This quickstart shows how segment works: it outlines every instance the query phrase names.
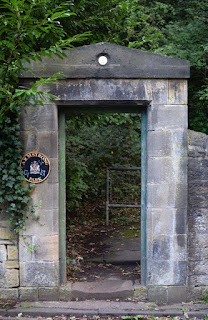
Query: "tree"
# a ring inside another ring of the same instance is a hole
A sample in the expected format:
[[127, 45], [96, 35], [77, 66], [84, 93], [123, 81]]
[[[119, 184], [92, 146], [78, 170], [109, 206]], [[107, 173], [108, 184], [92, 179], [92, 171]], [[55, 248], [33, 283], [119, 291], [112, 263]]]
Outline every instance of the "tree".
[[[59, 20], [70, 17], [75, 14], [66, 9], [67, 2], [59, 5], [54, 8], [49, 0], [2, 0], [0, 6], [0, 88], [0, 128], [1, 132], [0, 143], [0, 203], [4, 204], [6, 213], [9, 214], [12, 229], [17, 232], [23, 227], [28, 209], [34, 211], [33, 207], [28, 207], [30, 196], [31, 187], [23, 183], [23, 176], [19, 165], [21, 157], [21, 144], [19, 138], [19, 126], [18, 117], [21, 109], [28, 105], [43, 104], [45, 93], [38, 88], [42, 84], [48, 84], [55, 81], [59, 75], [56, 75], [48, 79], [41, 79], [33, 83], [30, 88], [18, 88], [18, 76], [24, 69], [23, 62], [36, 59], [41, 60], [42, 55], [51, 57], [54, 54], [61, 58], [64, 56], [64, 49], [72, 47], [72, 42], [79, 41], [86, 38], [86, 35], [79, 35], [68, 38]], [[52, 98], [52, 95], [47, 95], [48, 100]]]
[[66, 32], [70, 37], [75, 29], [77, 34], [86, 30], [92, 31], [92, 36], [84, 42], [87, 44], [95, 42], [105, 41], [152, 52], [159, 53], [190, 60], [191, 66], [191, 78], [189, 82], [189, 128], [198, 131], [208, 133], [207, 119], [208, 113], [208, 85], [207, 74], [208, 58], [207, 29], [208, 19], [207, 15], [208, 9], [208, 4], [206, 0], [189, 0], [185, 1], [181, 0], [102, 0], [79, 0], [71, 2], [70, 9], [77, 14], [69, 21], [65, 20], [63, 24]]
[[208, 133], [207, 119], [208, 117], [208, 80], [207, 76], [208, 62], [208, 49], [207, 36], [208, 14], [207, 16], [208, 9], [208, 5], [207, 1], [190, 0], [186, 1], [179, 0], [173, 2], [175, 14], [169, 20], [163, 31], [164, 35], [164, 39], [159, 48], [155, 52], [166, 54], [189, 60], [191, 65], [191, 77], [189, 83], [189, 128], [200, 132]]

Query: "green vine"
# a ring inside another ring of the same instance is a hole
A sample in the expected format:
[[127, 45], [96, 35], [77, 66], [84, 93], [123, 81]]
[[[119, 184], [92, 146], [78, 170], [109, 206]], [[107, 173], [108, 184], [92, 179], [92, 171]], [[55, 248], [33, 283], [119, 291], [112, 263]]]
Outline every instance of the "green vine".
[[8, 214], [10, 218], [9, 219], [13, 230], [18, 233], [24, 225], [26, 218], [26, 214], [28, 211], [32, 211], [35, 209], [32, 207], [28, 207], [28, 203], [29, 203], [31, 199], [30, 194], [32, 188], [31, 185], [23, 183], [24, 178], [19, 164], [20, 162], [22, 148], [21, 144], [19, 140], [19, 134], [18, 111], [10, 113], [5, 117], [0, 120], [1, 139], [0, 170], [0, 179], [1, 183], [0, 196], [0, 203], [4, 204], [6, 214]]

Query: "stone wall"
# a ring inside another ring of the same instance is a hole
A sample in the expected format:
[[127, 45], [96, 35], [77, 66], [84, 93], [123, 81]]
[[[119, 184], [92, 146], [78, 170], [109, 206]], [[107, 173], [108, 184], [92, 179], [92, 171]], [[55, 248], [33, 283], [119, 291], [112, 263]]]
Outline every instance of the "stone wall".
[[11, 299], [16, 299], [18, 293], [19, 281], [19, 271], [18, 248], [18, 241], [16, 236], [11, 232], [9, 227], [8, 220], [2, 209], [0, 211], [0, 286], [1, 290], [0, 294], [0, 298]]
[[188, 154], [189, 158], [188, 165], [188, 281], [190, 297], [196, 299], [201, 297], [202, 290], [207, 289], [208, 291], [208, 136], [202, 133], [191, 131], [189, 129], [188, 136]]

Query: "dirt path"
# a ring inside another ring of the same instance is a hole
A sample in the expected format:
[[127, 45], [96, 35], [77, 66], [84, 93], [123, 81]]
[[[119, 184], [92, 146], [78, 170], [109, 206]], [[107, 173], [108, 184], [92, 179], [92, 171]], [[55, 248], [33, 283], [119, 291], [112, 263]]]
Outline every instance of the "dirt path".
[[[139, 263], [113, 264], [100, 260], [100, 256], [104, 254], [108, 254], [110, 248], [109, 243], [109, 239], [114, 243], [120, 239], [127, 237], [131, 234], [131, 238], [135, 236], [135, 241], [138, 241], [138, 226], [130, 224], [129, 225], [119, 224], [114, 224], [108, 227], [98, 221], [98, 219], [91, 217], [87, 224], [81, 224], [76, 218], [71, 221], [70, 227], [67, 231], [67, 275], [69, 281], [77, 280], [82, 281], [93, 281], [97, 279], [105, 279], [106, 277], [114, 279], [119, 278], [123, 280], [136, 280], [140, 279], [140, 267]], [[111, 240], [115, 236], [116, 241]], [[88, 261], [91, 260], [97, 260], [97, 262]], [[115, 248], [115, 250], [120, 250], [120, 248]]]

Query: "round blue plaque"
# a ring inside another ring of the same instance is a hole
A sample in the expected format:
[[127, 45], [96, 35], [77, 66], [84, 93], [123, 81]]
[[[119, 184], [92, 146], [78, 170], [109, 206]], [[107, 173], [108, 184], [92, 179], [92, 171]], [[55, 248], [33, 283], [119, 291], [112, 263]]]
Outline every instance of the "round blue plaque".
[[30, 152], [23, 156], [20, 164], [21, 166], [26, 180], [31, 183], [40, 183], [46, 180], [48, 177], [50, 173], [51, 168], [49, 160], [45, 155], [39, 152]]

